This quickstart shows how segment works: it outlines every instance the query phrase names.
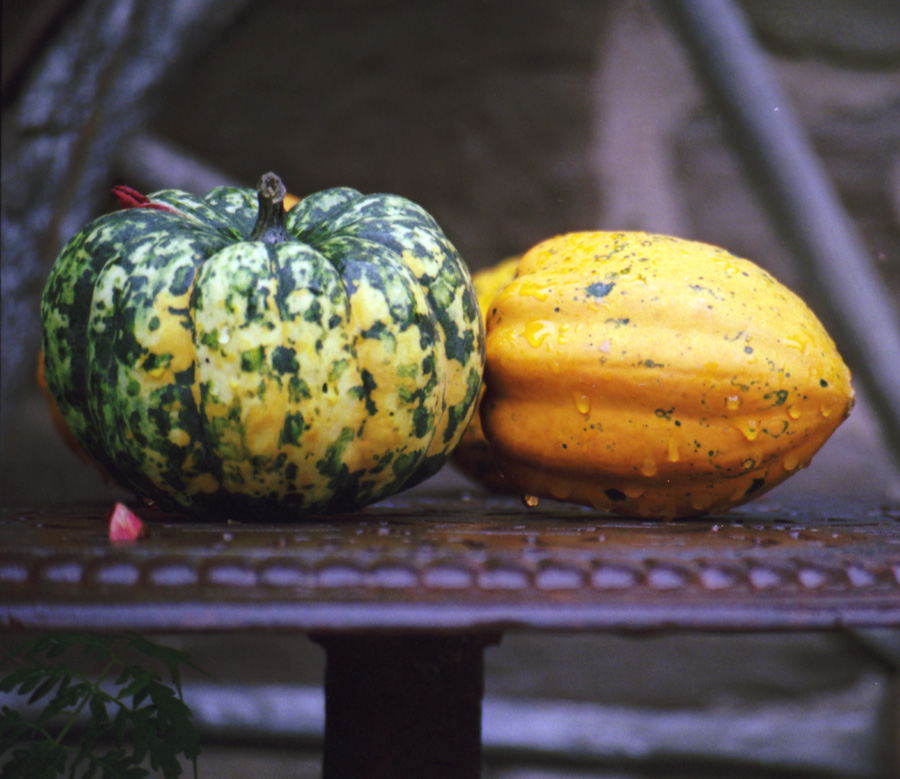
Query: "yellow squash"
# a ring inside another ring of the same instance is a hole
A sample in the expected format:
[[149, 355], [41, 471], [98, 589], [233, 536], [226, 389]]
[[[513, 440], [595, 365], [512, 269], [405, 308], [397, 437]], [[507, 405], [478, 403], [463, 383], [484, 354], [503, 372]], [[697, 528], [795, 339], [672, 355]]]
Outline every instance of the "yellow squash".
[[673, 517], [725, 510], [756, 497], [805, 466], [849, 412], [854, 401], [850, 375], [827, 332], [802, 300], [753, 263], [710, 245], [640, 232], [587, 232], [558, 236], [537, 245], [523, 257], [514, 278], [494, 299], [487, 314], [487, 361], [480, 419], [500, 470], [521, 494], [560, 499], [634, 516]]

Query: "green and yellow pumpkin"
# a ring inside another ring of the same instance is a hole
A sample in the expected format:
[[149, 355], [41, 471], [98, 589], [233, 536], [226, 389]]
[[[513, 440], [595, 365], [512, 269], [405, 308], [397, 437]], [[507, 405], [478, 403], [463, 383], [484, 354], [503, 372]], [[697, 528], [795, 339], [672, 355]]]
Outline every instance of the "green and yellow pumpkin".
[[304, 198], [286, 212], [283, 205], [286, 190], [276, 175], [263, 176], [259, 190], [219, 187], [200, 197], [169, 189], [144, 196], [120, 187], [117, 194], [128, 208], [97, 218], [67, 244], [53, 267], [42, 298], [44, 368], [47, 385], [70, 431], [87, 453], [119, 481], [167, 510], [223, 516], [294, 517], [316, 512], [356, 509], [420, 482], [440, 470], [469, 423], [479, 397], [484, 351], [484, 330], [471, 280], [462, 259], [433, 218], [415, 203], [395, 195], [363, 195], [350, 188], [334, 188]]

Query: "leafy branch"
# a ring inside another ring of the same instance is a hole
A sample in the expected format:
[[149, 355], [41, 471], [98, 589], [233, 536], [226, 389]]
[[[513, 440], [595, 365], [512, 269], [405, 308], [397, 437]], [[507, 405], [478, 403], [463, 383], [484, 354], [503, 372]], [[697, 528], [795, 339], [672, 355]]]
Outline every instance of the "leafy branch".
[[[20, 665], [0, 680], [0, 692], [19, 694], [31, 707], [44, 700], [43, 706], [31, 720], [7, 705], [0, 712], [0, 755], [8, 756], [0, 771], [0, 779], [54, 779], [61, 774], [73, 779], [140, 779], [149, 775], [145, 762], [166, 779], [175, 779], [182, 775], [181, 757], [190, 761], [196, 779], [199, 744], [190, 709], [183, 701], [180, 671], [182, 666], [194, 667], [185, 653], [150, 642], [139, 635], [98, 635], [74, 633], [51, 633], [20, 643], [0, 662], [0, 669], [15, 660]], [[89, 675], [66, 662], [78, 651], [99, 671]], [[87, 717], [87, 724], [74, 745], [66, 738], [81, 715]], [[157, 669], [164, 668], [171, 683], [166, 683]]]

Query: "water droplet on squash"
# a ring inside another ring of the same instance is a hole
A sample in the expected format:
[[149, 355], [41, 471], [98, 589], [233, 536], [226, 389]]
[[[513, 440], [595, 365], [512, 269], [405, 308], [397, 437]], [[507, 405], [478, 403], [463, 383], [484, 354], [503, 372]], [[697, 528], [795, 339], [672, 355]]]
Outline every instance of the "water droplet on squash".
[[730, 410], [737, 410], [742, 404], [742, 398], [738, 395], [733, 395], [726, 398], [726, 407]]
[[755, 440], [757, 438], [759, 431], [759, 423], [755, 420], [745, 419], [737, 422], [734, 426], [739, 430], [746, 440], [751, 441]]
[[546, 322], [540, 321], [533, 321], [526, 324], [524, 332], [524, 336], [532, 347], [537, 348], [543, 344], [549, 333]]
[[518, 295], [532, 297], [540, 301], [545, 301], [549, 295], [548, 288], [540, 286], [524, 283], [518, 289]]
[[650, 458], [646, 458], [641, 465], [641, 472], [644, 476], [651, 477], [657, 474], [658, 470], [657, 462]]
[[218, 340], [220, 344], [226, 344], [230, 342], [231, 336], [231, 331], [227, 325], [223, 326], [219, 334]]
[[632, 500], [636, 500], [644, 495], [648, 491], [646, 486], [635, 484], [624, 485], [622, 490], [626, 497]]
[[798, 458], [794, 455], [786, 455], [782, 463], [783, 466], [786, 471], [791, 471], [795, 470], [799, 466], [799, 462]]
[[787, 410], [788, 415], [790, 418], [795, 420], [800, 418], [802, 411], [794, 405], [790, 405]]
[[829, 418], [833, 412], [833, 407], [826, 404], [821, 404], [820, 409], [821, 415], [826, 418]]
[[811, 337], [805, 332], [800, 332], [782, 338], [782, 342], [788, 347], [796, 349], [805, 354], [808, 350], [808, 348], [812, 341]]
[[669, 462], [677, 462], [680, 460], [680, 456], [677, 443], [675, 438], [670, 438], [668, 442], [668, 458]]
[[575, 393], [575, 401], [576, 407], [580, 413], [587, 415], [590, 411], [590, 401], [588, 397], [582, 393]]
[[[690, 503], [692, 508], [697, 511], [705, 511], [710, 508], [716, 497], [712, 494], [695, 494], [690, 497]], [[718, 532], [719, 526], [717, 525], [713, 525], [712, 532]]]
[[724, 266], [724, 272], [726, 276], [730, 277], [734, 275], [738, 270], [734, 263], [723, 257], [717, 257], [713, 259], [717, 265]]
[[526, 494], [521, 497], [523, 502], [527, 507], [532, 508], [537, 507], [539, 503], [539, 499], [537, 496]]

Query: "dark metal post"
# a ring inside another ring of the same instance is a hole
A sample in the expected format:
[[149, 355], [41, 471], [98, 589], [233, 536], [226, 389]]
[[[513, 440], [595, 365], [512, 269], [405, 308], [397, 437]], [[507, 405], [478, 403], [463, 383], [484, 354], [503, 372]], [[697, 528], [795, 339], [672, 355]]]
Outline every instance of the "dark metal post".
[[483, 648], [499, 639], [495, 635], [318, 635], [313, 638], [324, 647], [327, 659], [325, 677], [326, 715], [323, 765], [323, 779], [463, 779], [480, 777], [481, 751], [481, 705], [483, 693]]

